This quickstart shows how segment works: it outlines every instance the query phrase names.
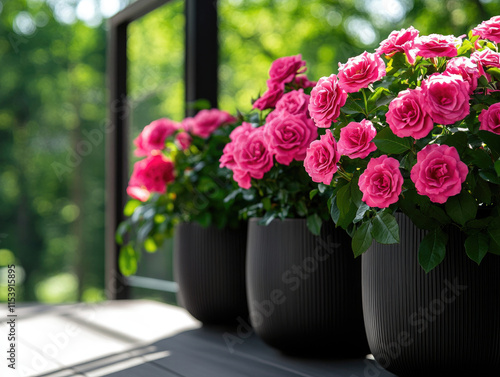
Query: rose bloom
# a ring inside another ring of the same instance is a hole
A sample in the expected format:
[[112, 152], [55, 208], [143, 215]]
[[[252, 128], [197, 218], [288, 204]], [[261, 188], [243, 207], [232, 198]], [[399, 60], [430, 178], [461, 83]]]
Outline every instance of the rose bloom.
[[432, 75], [427, 79], [422, 82], [422, 91], [427, 111], [434, 122], [443, 125], [449, 125], [463, 119], [469, 114], [470, 110], [469, 99], [470, 101], [469, 90], [469, 84], [460, 75], [448, 74], [439, 74], [437, 73]]
[[310, 96], [304, 93], [303, 89], [298, 89], [284, 94], [282, 98], [276, 103], [276, 111], [281, 111], [286, 112], [290, 114], [304, 115], [309, 116], [307, 109], [309, 104]]
[[430, 144], [417, 153], [417, 162], [411, 170], [411, 179], [414, 183], [417, 190], [418, 194], [428, 196], [432, 202], [444, 204], [448, 198], [460, 193], [462, 184], [465, 180], [468, 173], [467, 165], [461, 161], [457, 150], [453, 147], [444, 145]]
[[487, 109], [483, 109], [480, 114], [478, 118], [480, 122], [480, 130], [484, 130], [492, 132], [500, 135], [500, 103], [496, 103], [492, 105]]
[[351, 58], [344, 64], [339, 63], [339, 68], [338, 79], [341, 86], [347, 93], [357, 92], [360, 88], [366, 88], [371, 84], [379, 80], [386, 75], [385, 64], [378, 54], [369, 53], [365, 51], [364, 53], [356, 57]]
[[402, 189], [403, 181], [403, 177], [399, 169], [399, 161], [386, 155], [381, 156], [370, 160], [366, 169], [361, 175], [359, 179], [358, 185], [363, 195], [362, 200], [370, 207], [386, 208], [390, 205], [397, 202]]
[[477, 87], [478, 80], [480, 73], [477, 63], [466, 57], [459, 57], [451, 59], [447, 62], [447, 67], [445, 71], [446, 74], [456, 74], [462, 76], [463, 79], [469, 83], [469, 94], [471, 94]]
[[331, 183], [333, 176], [338, 169], [337, 164], [341, 158], [340, 154], [337, 150], [337, 144], [330, 130], [326, 130], [326, 134], [321, 136], [320, 140], [316, 140], [312, 142], [307, 150], [306, 156], [304, 160], [304, 166], [306, 171], [314, 182], [320, 182], [328, 185]]
[[234, 129], [229, 136], [232, 141], [226, 144], [223, 150], [223, 154], [219, 160], [221, 168], [226, 167], [229, 169], [234, 171], [237, 167], [236, 161], [234, 160], [235, 142], [239, 137], [247, 138], [249, 134], [251, 134], [254, 129], [251, 124], [247, 122], [243, 122], [242, 124]]
[[236, 118], [232, 117], [229, 113], [216, 109], [212, 109], [208, 110], [202, 110], [196, 114], [196, 115], [193, 119], [190, 132], [194, 135], [203, 138], [207, 138], [218, 128], [224, 124], [235, 122]]
[[276, 83], [268, 79], [267, 84], [268, 88], [266, 92], [259, 98], [253, 103], [253, 108], [263, 111], [263, 110], [275, 107], [279, 99], [283, 96], [284, 92], [284, 85], [281, 83]]
[[240, 187], [247, 189], [251, 188], [251, 178], [262, 179], [265, 173], [269, 171], [273, 166], [273, 155], [269, 152], [264, 132], [264, 127], [261, 127], [253, 129], [250, 133], [239, 135], [234, 141], [234, 146], [232, 152], [235, 165], [233, 169], [233, 179], [237, 182]]
[[171, 161], [167, 159], [161, 154], [156, 154], [148, 157], [135, 163], [133, 171], [127, 189], [127, 193], [132, 197], [141, 201], [146, 201], [149, 197], [151, 192], [166, 193], [166, 185], [174, 181], [174, 165]]
[[166, 138], [170, 136], [178, 129], [179, 125], [175, 122], [166, 118], [161, 118], [148, 124], [134, 141], [134, 143], [137, 147], [134, 153], [137, 156], [147, 156], [154, 150], [164, 150]]
[[305, 72], [306, 68], [305, 69], [306, 62], [302, 58], [301, 54], [297, 54], [299, 55], [278, 58], [272, 63], [269, 71], [270, 81], [281, 85], [292, 82], [294, 78], [297, 74]]
[[193, 117], [187, 117], [183, 119], [179, 126], [179, 129], [190, 133], [194, 127], [195, 121]]
[[425, 58], [444, 57], [455, 57], [457, 54], [457, 48], [461, 43], [461, 39], [457, 38], [452, 35], [448, 35], [446, 36], [438, 34], [431, 34], [427, 36], [421, 36], [416, 39], [415, 38], [414, 47], [417, 51], [417, 55]]
[[381, 42], [379, 48], [377, 48], [376, 53], [380, 55], [383, 54], [391, 58], [396, 52], [402, 52], [406, 54], [411, 65], [415, 62], [414, 57], [410, 52], [413, 47], [415, 38], [417, 38], [419, 34], [419, 31], [411, 26], [407, 29], [402, 29], [399, 31], [394, 31], [390, 33], [389, 37], [385, 40]]
[[316, 86], [312, 89], [308, 108], [310, 116], [313, 118], [317, 127], [327, 128], [331, 126], [331, 122], [336, 122], [338, 117], [340, 114], [340, 109], [346, 102], [347, 98], [347, 94], [340, 86], [336, 75], [332, 74], [330, 77], [321, 77]]
[[181, 150], [187, 150], [190, 146], [192, 141], [192, 137], [186, 132], [184, 131], [180, 131], [182, 132], [177, 133], [175, 137], [176, 144], [178, 145]]
[[360, 123], [352, 122], [340, 130], [340, 136], [338, 144], [337, 143], [339, 153], [352, 159], [357, 158], [365, 158], [373, 151], [377, 149], [376, 144], [372, 141], [376, 134], [376, 130], [371, 121], [364, 119]]
[[481, 51], [476, 51], [471, 54], [471, 60], [477, 64], [481, 75], [485, 75], [489, 81], [491, 80], [490, 75], [485, 72], [485, 69], [491, 67], [500, 68], [500, 54], [489, 49], [490, 48], [486, 48]]
[[305, 159], [307, 149], [312, 141], [317, 138], [318, 133], [313, 121], [304, 115], [295, 115], [283, 112], [280, 116], [276, 117], [264, 126], [265, 131], [265, 136], [268, 141], [268, 148], [275, 156], [277, 162], [284, 165], [289, 165], [294, 160], [301, 161]]
[[500, 16], [493, 16], [490, 20], [484, 21], [472, 30], [473, 35], [479, 35], [483, 39], [487, 39], [491, 41], [496, 43], [500, 43]]
[[425, 106], [421, 88], [405, 90], [399, 93], [397, 97], [389, 104], [389, 109], [386, 115], [387, 123], [394, 134], [399, 137], [411, 137], [418, 139], [426, 137], [433, 128], [434, 123], [430, 116], [425, 109]]

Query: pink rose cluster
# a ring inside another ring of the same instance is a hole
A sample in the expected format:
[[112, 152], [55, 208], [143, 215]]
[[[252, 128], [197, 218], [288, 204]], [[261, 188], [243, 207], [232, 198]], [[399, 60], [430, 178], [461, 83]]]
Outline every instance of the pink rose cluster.
[[254, 109], [264, 110], [274, 108], [278, 102], [285, 93], [285, 86], [288, 85], [293, 88], [306, 88], [314, 86], [314, 82], [309, 81], [304, 72], [308, 69], [305, 67], [306, 63], [302, 58], [301, 54], [297, 54], [299, 55], [283, 57], [276, 59], [271, 65], [269, 72], [270, 77], [267, 81], [267, 89], [261, 97], [256, 100], [253, 104]]
[[231, 142], [225, 146], [220, 162], [220, 167], [226, 167], [233, 171], [233, 178], [240, 187], [247, 189], [251, 187], [251, 179], [262, 179], [265, 173], [274, 167], [274, 157], [277, 163], [288, 166], [293, 160], [303, 161], [306, 156], [306, 151], [310, 143], [318, 137], [317, 129], [307, 113], [307, 105], [310, 97], [301, 89], [285, 93], [276, 104], [276, 108], [268, 115], [264, 126], [255, 128], [250, 124], [245, 122], [234, 130], [230, 136]]
[[131, 176], [127, 190], [128, 195], [143, 202], [148, 200], [149, 197], [152, 192], [165, 193], [167, 185], [175, 180], [174, 163], [165, 157], [160, 153], [151, 155], [146, 158], [135, 163], [132, 175]]
[[317, 127], [324, 128], [330, 127], [332, 122], [336, 122], [340, 114], [341, 107], [344, 106], [347, 100], [347, 93], [357, 92], [360, 88], [366, 88], [371, 84], [381, 79], [386, 74], [385, 65], [383, 61], [378, 54], [373, 54], [365, 52], [357, 57], [348, 59], [347, 63], [343, 64], [339, 64], [339, 71], [338, 76], [334, 74], [328, 77], [322, 77], [311, 91], [311, 99], [308, 107], [310, 115], [314, 121]]
[[237, 120], [228, 113], [217, 109], [201, 110], [195, 117], [189, 117], [178, 123], [166, 118], [155, 120], [145, 127], [134, 141], [136, 148], [134, 152], [135, 156], [147, 156], [143, 160], [136, 162], [128, 185], [127, 192], [130, 196], [141, 201], [147, 201], [152, 192], [164, 194], [167, 190], [167, 186], [175, 180], [175, 167], [173, 162], [161, 153], [166, 149], [167, 139], [171, 137], [178, 148], [183, 151], [189, 149], [194, 136], [206, 139], [217, 129], [223, 125]]
[[360, 122], [352, 122], [341, 129], [339, 141], [337, 142], [330, 130], [326, 130], [326, 134], [321, 136], [319, 140], [313, 141], [308, 148], [304, 162], [304, 166], [306, 171], [314, 182], [320, 182], [329, 185], [335, 173], [338, 169], [337, 163], [338, 163], [342, 154], [352, 159], [357, 158], [365, 158], [372, 152], [376, 150], [376, 146], [372, 139], [376, 136], [376, 130], [372, 123], [368, 119], [364, 119]]

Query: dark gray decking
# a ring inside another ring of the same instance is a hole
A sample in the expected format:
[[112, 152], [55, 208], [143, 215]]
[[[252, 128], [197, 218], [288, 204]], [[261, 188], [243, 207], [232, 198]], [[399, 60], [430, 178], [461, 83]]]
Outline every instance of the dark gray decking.
[[[19, 336], [17, 349], [18, 367], [15, 374], [7, 370], [5, 362], [0, 365], [1, 376], [48, 376], [55, 377], [78, 376], [96, 377], [101, 376], [117, 376], [216, 377], [362, 377], [368, 376], [388, 377], [393, 375], [383, 370], [373, 361], [366, 359], [345, 360], [300, 358], [287, 356], [267, 346], [254, 335], [242, 339], [230, 350], [223, 336], [227, 332], [221, 328], [205, 328], [182, 309], [151, 301], [113, 301], [95, 305], [39, 306], [18, 308], [17, 332]], [[5, 321], [2, 317], [0, 324], [0, 339], [4, 339]]]

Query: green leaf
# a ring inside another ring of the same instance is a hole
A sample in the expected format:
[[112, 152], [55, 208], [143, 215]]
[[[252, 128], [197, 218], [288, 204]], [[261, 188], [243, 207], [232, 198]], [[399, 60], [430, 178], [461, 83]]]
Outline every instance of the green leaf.
[[378, 102], [383, 94], [387, 95], [392, 93], [386, 88], [382, 87], [378, 87], [370, 96], [368, 99], [368, 109], [371, 113], [374, 109], [378, 107]]
[[496, 173], [494, 170], [484, 170], [484, 169], [479, 171], [479, 176], [486, 181], [495, 184], [500, 184], [500, 178]]
[[500, 160], [496, 160], [498, 161], [495, 161], [494, 166], [494, 168], [498, 176], [500, 177]]
[[308, 209], [304, 198], [296, 203], [296, 207], [297, 213], [300, 217], [304, 217], [307, 215]]
[[482, 169], [486, 169], [486, 168], [490, 167], [492, 161], [490, 155], [483, 149], [468, 149], [467, 152], [467, 156], [472, 164]]
[[196, 221], [203, 227], [207, 227], [211, 224], [212, 218], [211, 214], [208, 212], [203, 212], [201, 215], [196, 218]]
[[489, 184], [485, 181], [481, 179], [482, 180], [478, 180], [473, 192], [474, 197], [478, 200], [478, 203], [490, 204], [491, 202], [491, 190]]
[[500, 69], [493, 67], [486, 69], [486, 71], [487, 73], [493, 76], [498, 80], [500, 80]]
[[138, 263], [137, 259], [137, 255], [135, 251], [131, 245], [127, 245], [120, 248], [119, 261], [119, 267], [122, 274], [126, 276], [129, 276], [133, 274], [137, 271], [137, 267]]
[[307, 217], [307, 221], [306, 219], [308, 229], [315, 235], [319, 235], [321, 231], [322, 221], [321, 217], [317, 214], [315, 213]]
[[479, 130], [478, 134], [482, 141], [486, 144], [488, 148], [497, 154], [497, 155], [500, 154], [500, 135], [498, 135], [492, 132], [484, 130]]
[[493, 244], [497, 246], [497, 248], [500, 248], [500, 217], [495, 217], [490, 223], [487, 230]]
[[275, 219], [277, 215], [275, 211], [269, 211], [259, 220], [258, 224], [261, 225], [267, 226], [268, 225]]
[[353, 222], [356, 223], [362, 220], [363, 219], [365, 214], [370, 208], [366, 203], [362, 202], [360, 206], [359, 206], [354, 219]]
[[356, 230], [353, 235], [352, 240], [352, 246], [353, 252], [355, 257], [357, 257], [364, 253], [371, 245], [373, 240], [372, 233], [372, 224], [370, 220], [361, 224]]
[[316, 195], [319, 191], [318, 189], [313, 189], [315, 190], [311, 190], [309, 194], [309, 197], [311, 201]]
[[352, 202], [351, 195], [351, 188], [350, 183], [340, 188], [337, 193], [336, 199], [336, 204], [340, 212], [337, 224], [345, 229], [352, 222], [356, 215], [357, 210], [357, 206]]
[[465, 246], [466, 252], [470, 259], [477, 263], [479, 265], [482, 260], [488, 251], [489, 245], [489, 238], [486, 234], [482, 233], [477, 233], [467, 237], [465, 241]]
[[397, 154], [402, 153], [406, 151], [411, 149], [411, 144], [409, 139], [397, 137], [391, 130], [388, 126], [387, 128], [382, 129], [373, 140], [380, 151], [384, 153], [390, 154], [392, 153]]
[[115, 240], [117, 244], [122, 245], [123, 243], [123, 237], [130, 229], [130, 225], [128, 221], [124, 221], [120, 223], [117, 229], [115, 236]]
[[152, 253], [156, 252], [158, 247], [156, 243], [152, 237], [148, 237], [144, 242], [144, 248], [147, 252]]
[[467, 136], [465, 132], [457, 132], [450, 135], [447, 135], [441, 138], [442, 140], [442, 144], [449, 145], [447, 146], [455, 147], [459, 154], [460, 154], [464, 151], [468, 144], [467, 143], [468, 141]]
[[142, 204], [142, 202], [138, 200], [129, 200], [126, 204], [124, 208], [124, 215], [128, 217], [129, 217], [132, 215], [136, 208]]
[[340, 211], [336, 203], [336, 196], [333, 196], [331, 202], [330, 213], [331, 217], [335, 224], [338, 224], [339, 219], [340, 215]]
[[266, 211], [270, 211], [271, 209], [271, 198], [269, 197], [265, 197], [262, 199], [263, 207]]
[[399, 226], [394, 216], [388, 212], [384, 210], [376, 214], [372, 219], [372, 235], [374, 239], [378, 242], [382, 244], [390, 244], [399, 243], [400, 239], [399, 234]]
[[426, 274], [442, 262], [445, 256], [446, 252], [446, 244], [448, 239], [448, 235], [439, 228], [434, 228], [436, 229], [430, 231], [423, 239], [420, 245], [418, 257], [421, 267], [425, 270]]
[[445, 208], [447, 213], [451, 218], [455, 222], [463, 226], [468, 221], [476, 217], [478, 207], [476, 201], [473, 196], [466, 191], [467, 190], [462, 190], [461, 194], [448, 198], [445, 204]]

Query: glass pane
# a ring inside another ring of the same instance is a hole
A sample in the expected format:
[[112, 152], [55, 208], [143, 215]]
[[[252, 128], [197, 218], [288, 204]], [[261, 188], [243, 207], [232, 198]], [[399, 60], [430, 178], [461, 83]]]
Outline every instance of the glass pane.
[[[130, 24], [128, 30], [128, 48], [127, 52], [129, 63], [128, 86], [130, 113], [130, 140], [135, 139], [142, 129], [152, 121], [164, 117], [179, 121], [184, 118], [184, 28], [185, 22], [183, 1], [172, 1]], [[167, 240], [163, 246], [155, 253], [142, 252], [140, 264], [136, 276], [158, 279], [166, 281], [173, 281], [172, 255], [172, 240]], [[156, 290], [132, 287], [132, 298], [146, 297], [160, 300], [171, 303], [175, 303], [175, 294]], [[130, 173], [134, 163], [139, 159], [133, 156], [134, 145], [130, 144]], [[148, 285], [155, 282], [142, 279], [140, 285]], [[160, 289], [165, 284], [159, 284]]]

